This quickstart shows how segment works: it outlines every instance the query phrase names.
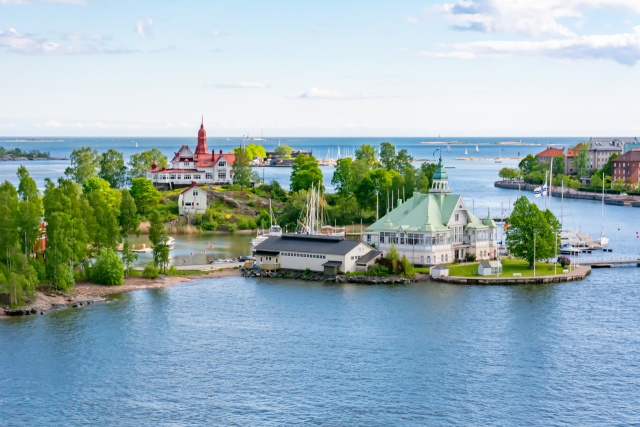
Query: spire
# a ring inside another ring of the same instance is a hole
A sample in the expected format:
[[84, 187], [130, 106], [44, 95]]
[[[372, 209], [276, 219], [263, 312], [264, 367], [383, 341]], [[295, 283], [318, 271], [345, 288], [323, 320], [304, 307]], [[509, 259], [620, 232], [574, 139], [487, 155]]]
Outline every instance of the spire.
[[451, 193], [448, 183], [448, 176], [442, 163], [442, 159], [440, 156], [439, 162], [435, 171], [432, 177], [432, 185], [429, 193]]
[[201, 123], [201, 129], [203, 129], [203, 116], [202, 114]]
[[206, 132], [203, 125], [203, 117], [202, 115], [201, 127], [199, 131], [198, 132], [198, 136], [196, 149], [194, 153], [196, 157], [199, 155], [205, 154], [209, 154], [206, 142]]

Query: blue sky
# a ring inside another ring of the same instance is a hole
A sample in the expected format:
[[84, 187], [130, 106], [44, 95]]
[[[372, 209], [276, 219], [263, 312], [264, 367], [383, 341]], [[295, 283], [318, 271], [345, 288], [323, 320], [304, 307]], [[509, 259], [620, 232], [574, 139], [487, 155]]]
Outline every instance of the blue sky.
[[194, 1], [0, 0], [0, 136], [193, 136], [203, 113], [208, 134], [224, 136], [257, 135], [263, 127], [265, 136], [512, 136], [639, 135], [640, 55], [640, 0], [520, 0], [347, 2], [253, 1], [213, 2]]

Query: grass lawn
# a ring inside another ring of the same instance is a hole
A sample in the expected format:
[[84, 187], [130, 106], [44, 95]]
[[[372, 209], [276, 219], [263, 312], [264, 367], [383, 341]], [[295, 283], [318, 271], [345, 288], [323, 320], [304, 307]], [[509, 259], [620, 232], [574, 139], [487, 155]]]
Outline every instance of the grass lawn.
[[430, 267], [414, 267], [415, 272], [418, 273], [425, 274], [429, 274], [430, 270]]
[[[528, 262], [520, 259], [502, 258], [503, 272], [500, 277], [513, 277], [513, 273], [521, 273], [523, 277], [533, 277], [534, 273], [533, 268], [529, 269]], [[474, 277], [482, 277], [473, 273], [477, 272], [478, 267], [478, 263], [468, 265], [458, 266], [449, 265], [449, 276]], [[536, 264], [536, 277], [541, 276], [553, 275], [554, 273], [553, 264], [538, 262]], [[562, 274], [563, 268], [558, 264], [557, 272], [558, 276]], [[494, 275], [492, 276], [485, 276], [488, 277], [497, 277]], [[549, 267], [553, 267], [550, 271]]]

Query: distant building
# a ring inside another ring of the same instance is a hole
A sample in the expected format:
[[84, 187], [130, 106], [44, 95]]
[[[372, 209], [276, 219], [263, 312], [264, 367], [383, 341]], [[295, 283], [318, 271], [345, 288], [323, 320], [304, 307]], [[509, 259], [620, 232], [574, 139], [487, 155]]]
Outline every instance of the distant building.
[[363, 233], [364, 241], [385, 252], [394, 244], [400, 256], [406, 255], [412, 264], [425, 265], [447, 264], [457, 260], [464, 260], [467, 254], [473, 254], [480, 260], [497, 258], [497, 227], [489, 214], [483, 222], [467, 209], [465, 202], [461, 196], [452, 194], [448, 184], [448, 176], [440, 160], [432, 179], [432, 186], [428, 194], [414, 193], [412, 197], [404, 202], [400, 199], [396, 202], [398, 206], [366, 229]]
[[574, 169], [573, 164], [576, 154], [575, 150], [566, 148], [562, 149], [558, 148], [549, 148], [541, 152], [536, 155], [536, 160], [538, 164], [550, 162], [552, 158], [559, 156], [563, 156], [565, 161], [564, 170], [564, 175], [569, 175]]
[[629, 178], [634, 183], [640, 182], [640, 149], [635, 149], [616, 158], [611, 161], [611, 169], [612, 177], [615, 181], [619, 178], [625, 181]]
[[181, 146], [172, 159], [169, 166], [158, 169], [158, 165], [154, 162], [151, 170], [147, 170], [147, 176], [156, 186], [163, 185], [167, 186], [171, 189], [191, 185], [192, 180], [198, 184], [217, 185], [233, 183], [233, 164], [235, 160], [235, 154], [223, 154], [221, 149], [217, 155], [212, 151], [209, 155], [206, 139], [206, 132], [202, 123], [198, 135], [198, 141], [195, 152], [191, 151], [187, 145]]
[[638, 143], [636, 138], [633, 139], [636, 139], [636, 142], [633, 142], [625, 143], [623, 148], [623, 152], [626, 153], [635, 149], [640, 149], [640, 143], [639, 141]]
[[207, 208], [207, 195], [205, 191], [196, 186], [196, 182], [194, 180], [189, 187], [180, 193], [178, 202], [179, 210], [179, 215], [183, 215], [199, 213], [205, 213]]
[[256, 246], [255, 251], [256, 265], [265, 270], [277, 270], [281, 269], [304, 270], [308, 269], [315, 272], [324, 272], [331, 274], [350, 272], [356, 271], [356, 264], [359, 259], [366, 256], [374, 250], [367, 244], [361, 241], [347, 240], [341, 236], [294, 234], [284, 234], [280, 236], [272, 236]]
[[625, 144], [638, 142], [636, 138], [590, 138], [589, 143], [589, 160], [587, 166], [590, 169], [601, 169], [608, 161], [612, 154], [616, 153], [621, 155]]

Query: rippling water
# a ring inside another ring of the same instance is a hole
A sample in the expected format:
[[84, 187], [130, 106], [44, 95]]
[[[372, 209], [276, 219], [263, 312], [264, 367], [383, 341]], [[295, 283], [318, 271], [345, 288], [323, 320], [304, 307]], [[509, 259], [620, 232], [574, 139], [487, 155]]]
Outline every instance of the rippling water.
[[252, 280], [243, 278], [203, 279], [164, 289], [136, 291], [116, 296], [111, 302], [44, 315], [0, 320], [0, 425], [9, 425], [260, 425], [307, 424], [318, 425], [629, 425], [640, 422], [640, 360], [640, 268], [596, 270], [586, 281], [545, 286], [484, 287], [417, 284], [404, 287], [336, 286], [293, 281]]

